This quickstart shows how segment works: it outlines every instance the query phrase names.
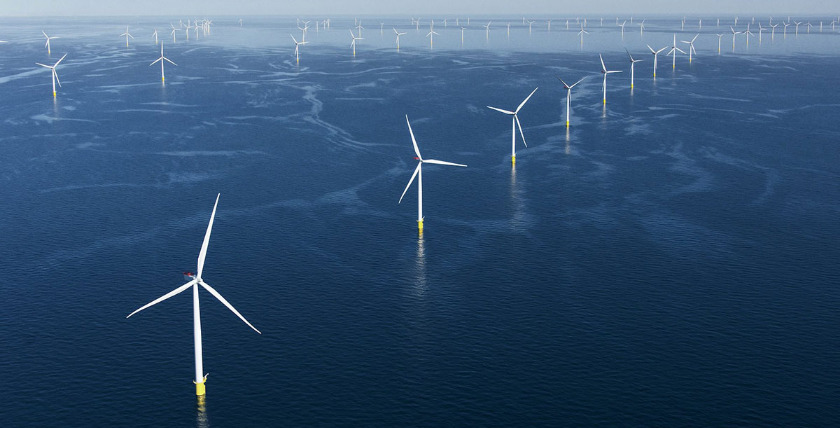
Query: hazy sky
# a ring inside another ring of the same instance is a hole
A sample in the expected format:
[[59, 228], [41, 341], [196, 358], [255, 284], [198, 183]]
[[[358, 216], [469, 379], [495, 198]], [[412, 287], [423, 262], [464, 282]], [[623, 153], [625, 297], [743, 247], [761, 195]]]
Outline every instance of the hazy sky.
[[102, 16], [131, 15], [197, 16], [298, 15], [325, 16], [350, 15], [395, 15], [458, 16], [495, 14], [517, 16], [530, 14], [550, 15], [561, 17], [580, 15], [600, 16], [658, 14], [715, 16], [722, 15], [764, 16], [803, 15], [837, 16], [840, 12], [840, 2], [833, 0], [635, 0], [520, 0], [311, 0], [287, 1], [268, 0], [19, 0], [5, 2], [0, 7], [0, 16]]

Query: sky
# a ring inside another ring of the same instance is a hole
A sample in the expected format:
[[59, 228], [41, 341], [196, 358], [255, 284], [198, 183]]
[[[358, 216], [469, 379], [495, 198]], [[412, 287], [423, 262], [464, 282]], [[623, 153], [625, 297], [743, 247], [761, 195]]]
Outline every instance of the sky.
[[840, 2], [825, 0], [640, 0], [635, 1], [619, 0], [440, 0], [302, 0], [298, 2], [270, 0], [29, 0], [16, 0], [0, 6], [0, 16], [131, 16], [150, 15], [173, 16], [199, 16], [305, 15], [309, 16], [370, 15], [418, 15], [434, 16], [499, 15], [518, 16], [527, 14], [563, 17], [582, 15], [601, 17], [617, 15], [678, 15], [699, 16], [732, 15], [755, 16], [840, 16]]

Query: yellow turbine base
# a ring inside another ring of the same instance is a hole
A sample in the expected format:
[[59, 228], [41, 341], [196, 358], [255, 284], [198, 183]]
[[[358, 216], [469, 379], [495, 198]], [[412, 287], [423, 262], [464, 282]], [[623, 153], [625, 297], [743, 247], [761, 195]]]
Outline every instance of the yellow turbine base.
[[515, 165], [516, 161], [516, 158], [514, 154], [512, 157], [512, 165]]
[[420, 234], [422, 234], [423, 230], [423, 220], [419, 220], [417, 221], [418, 225], [418, 229]]
[[566, 121], [566, 127], [569, 128], [569, 121]]
[[604, 97], [603, 102], [603, 104], [606, 104], [606, 100]]
[[53, 94], [54, 98], [57, 96], [56, 91], [53, 91]]
[[206, 384], [206, 379], [205, 379], [200, 382], [201, 383], [193, 381], [196, 386], [196, 395], [199, 396], [204, 396], [206, 393], [205, 382]]

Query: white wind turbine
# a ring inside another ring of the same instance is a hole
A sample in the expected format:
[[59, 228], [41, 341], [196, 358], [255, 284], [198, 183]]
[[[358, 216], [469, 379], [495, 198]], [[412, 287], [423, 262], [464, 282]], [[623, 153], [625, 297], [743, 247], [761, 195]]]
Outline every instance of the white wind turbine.
[[129, 47], [129, 38], [134, 39], [132, 35], [130, 34], [128, 30], [128, 25], [126, 28], [126, 31], [119, 36], [125, 36], [126, 40], [126, 47]]
[[648, 45], [647, 46], [654, 57], [653, 66], [653, 74], [654, 80], [656, 76], [657, 62], [658, 54], [662, 52], [666, 49], [667, 49], [667, 46], [662, 48], [658, 50], [654, 50], [653, 48]]
[[68, 55], [66, 54], [52, 66], [44, 65], [46, 64], [36, 63], [36, 64], [51, 70], [52, 80], [52, 86], [54, 99], [56, 96], [56, 81], [61, 88], [60, 80], [58, 78], [56, 70], [57, 65]]
[[423, 221], [424, 219], [422, 209], [422, 166], [424, 163], [444, 165], [466, 167], [466, 165], [443, 161], [432, 159], [423, 159], [421, 155], [407, 116], [406, 114], [406, 120], [412, 141], [413, 146], [418, 162], [413, 174], [402, 194], [398, 203], [399, 204], [416, 177], [418, 180], [418, 225], [419, 233], [422, 234], [423, 230]]
[[631, 65], [631, 91], [634, 87], [634, 66], [636, 62], [640, 62], [644, 60], [640, 59], [634, 59], [627, 49], [625, 47], [625, 51], [627, 52]]
[[621, 27], [621, 35], [622, 41], [624, 38], [624, 33], [625, 25], [627, 21], [626, 20], [622, 22], [622, 24], [617, 25]]
[[604, 77], [603, 78], [603, 103], [606, 104], [606, 85], [607, 75], [613, 73], [618, 73], [622, 71], [619, 71], [607, 70], [602, 57], [600, 53], [599, 56], [602, 67], [601, 71]]
[[753, 33], [750, 30], [750, 25], [748, 22], [747, 27], [747, 28], [744, 33], [745, 34], [746, 42], [746, 46], [749, 47], [749, 38], [751, 37], [755, 37]]
[[639, 24], [640, 28], [640, 37], [643, 37], [643, 35], [645, 27], [645, 20], [647, 19], [643, 19], [643, 21]]
[[48, 55], [52, 54], [51, 53], [50, 40], [60, 38], [60, 37], [55, 36], [51, 37], [47, 35], [43, 30], [42, 32], [46, 38], [46, 42], [45, 46], [48, 50]]
[[689, 44], [689, 58], [690, 64], [692, 61], [692, 53], [696, 54], [696, 51], [693, 44], [699, 35], [700, 34], [696, 34], [690, 41], [682, 41], [680, 42]]
[[464, 38], [464, 32], [466, 28], [467, 27], [460, 27], [461, 29], [461, 45], [463, 48]]
[[177, 28], [176, 28], [170, 24], [171, 26], [171, 34], [173, 38], [173, 43], [176, 43], [176, 32], [180, 30]]
[[161, 64], [161, 78], [162, 82], [165, 82], [164, 67], [164, 61], [170, 62], [172, 64], [176, 66], [178, 65], [174, 63], [174, 62], [164, 56], [163, 49], [164, 51], [163, 44], [164, 43], [160, 43], [161, 49], [161, 56], [156, 60], [150, 64], [150, 66], [156, 64], [154, 63], [160, 62]]
[[675, 69], [675, 65], [676, 53], [678, 51], [684, 53], [682, 54], [686, 54], [686, 52], [677, 47], [675, 38], [675, 34], [674, 33], [673, 44], [671, 48], [671, 50], [665, 55], [673, 55], [672, 62], [672, 69]]
[[726, 34], [715, 34], [717, 35], [719, 39], [718, 48], [718, 53], [720, 56], [721, 52], [721, 41], [722, 37]]
[[558, 77], [558, 81], [559, 80], [563, 83], [564, 87], [567, 91], [566, 115], [566, 127], [569, 128], [570, 124], [570, 107], [571, 89], [586, 78], [585, 76], [579, 80], [571, 85], [566, 84], [563, 80]]
[[299, 46], [302, 45], [309, 43], [304, 41], [298, 42], [290, 33], [290, 37], [294, 40], [295, 48], [294, 53], [296, 57], [296, 61], [299, 65]]
[[512, 164], [516, 165], [515, 164], [516, 156], [515, 147], [516, 133], [516, 129], [518, 126], [523, 142], [523, 144], [527, 147], [523, 131], [522, 132], [521, 124], [518, 118], [518, 113], [525, 104], [531, 97], [535, 93], [538, 88], [535, 88], [518, 106], [515, 111], [510, 111], [489, 106], [486, 107], [500, 112], [512, 116]]
[[489, 21], [488, 24], [485, 25], [486, 33], [486, 40], [490, 41], [489, 40], [489, 36], [490, 26], [492, 21]]
[[439, 33], [437, 33], [432, 29], [430, 29], [430, 31], [426, 36], [426, 37], [430, 37], [430, 49], [433, 49], [433, 43], [434, 35], [439, 35]]
[[153, 35], [155, 39], [155, 44], [157, 45], [159, 43], [158, 36], [158, 32], [156, 28], [153, 33]]
[[742, 33], [738, 31], [735, 31], [733, 27], [731, 26], [730, 25], [730, 29], [732, 33], [732, 50], [734, 53], [735, 49], [735, 40], [737, 35]]
[[359, 40], [363, 40], [363, 38], [361, 37], [356, 37], [354, 33], [353, 33], [351, 29], [350, 32], [352, 38], [351, 45], [353, 49], [353, 55], [355, 58], [356, 54], [356, 41]]
[[407, 33], [402, 33], [398, 32], [395, 28], [392, 27], [396, 36], [396, 41], [397, 51], [399, 51], [400, 47], [400, 37], [401, 35], [405, 35]]
[[581, 26], [580, 30], [578, 33], [578, 34], [580, 38], [580, 47], [582, 50], [583, 42], [583, 34], [589, 34], [588, 32], [584, 30], [583, 26]]
[[219, 293], [202, 279], [203, 268], [219, 197], [218, 194], [205, 235], [199, 255], [197, 265], [197, 272], [193, 279], [181, 286], [143, 306], [131, 313], [126, 318], [191, 288], [193, 292], [193, 311], [195, 374], [196, 395], [204, 396], [206, 392], [205, 385], [207, 377], [203, 370], [202, 343], [199, 299], [198, 294], [200, 286], [209, 292], [251, 328], [258, 333], [262, 334], [250, 323]]

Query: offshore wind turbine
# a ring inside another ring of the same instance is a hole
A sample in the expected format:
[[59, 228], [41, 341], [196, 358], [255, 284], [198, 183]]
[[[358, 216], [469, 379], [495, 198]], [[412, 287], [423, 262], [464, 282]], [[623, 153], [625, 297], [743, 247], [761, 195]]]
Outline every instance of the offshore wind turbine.
[[490, 41], [489, 40], [489, 36], [490, 26], [492, 21], [490, 21], [485, 25], [486, 33], [486, 40]]
[[718, 48], [718, 53], [720, 56], [721, 52], [721, 41], [722, 37], [726, 34], [715, 34], [717, 35], [719, 39]]
[[407, 33], [402, 33], [398, 32], [395, 28], [392, 27], [393, 30], [396, 35], [396, 41], [397, 51], [399, 51], [400, 47], [400, 37], [401, 35], [405, 35]]
[[433, 49], [433, 41], [434, 35], [439, 35], [439, 33], [436, 33], [432, 28], [429, 33], [425, 36], [428, 37], [430, 37], [430, 49]]
[[672, 69], [675, 69], [675, 65], [676, 53], [677, 51], [681, 52], [685, 54], [686, 52], [677, 47], [675, 37], [675, 33], [674, 35], [673, 44], [670, 51], [665, 55], [673, 55], [672, 62]]
[[651, 53], [654, 57], [653, 64], [653, 74], [654, 80], [656, 76], [657, 62], [657, 60], [658, 54], [662, 52], [666, 49], [667, 49], [667, 46], [662, 48], [658, 50], [654, 50], [650, 45], [647, 45]]
[[606, 104], [606, 85], [607, 75], [609, 74], [622, 72], [620, 71], [607, 70], [602, 57], [600, 53], [599, 55], [600, 60], [602, 67], [601, 72], [603, 75], [603, 103]]
[[738, 31], [735, 31], [733, 27], [731, 26], [730, 25], [730, 29], [732, 33], [732, 50], [734, 53], [735, 49], [735, 40], [737, 35], [742, 33]]
[[354, 33], [353, 33], [351, 29], [350, 32], [352, 38], [351, 45], [353, 49], [353, 55], [355, 58], [356, 54], [356, 41], [359, 40], [363, 40], [363, 38], [361, 37], [356, 37]]
[[296, 61], [299, 65], [299, 46], [302, 45], [309, 43], [304, 41], [298, 42], [290, 33], [290, 37], [293, 39], [295, 46], [294, 53], [296, 57]]
[[516, 154], [515, 151], [516, 129], [518, 126], [524, 145], [527, 147], [523, 131], [522, 132], [521, 124], [518, 118], [518, 113], [525, 104], [538, 89], [537, 86], [519, 105], [514, 112], [490, 106], [486, 106], [489, 108], [500, 112], [512, 116], [512, 164], [515, 165]]
[[153, 35], [155, 39], [155, 45], [158, 45], [159, 42], [158, 37], [158, 32], [156, 28], [154, 29]]
[[567, 91], [566, 116], [566, 128], [569, 128], [570, 124], [570, 105], [571, 89], [586, 78], [586, 76], [571, 85], [566, 84], [562, 79], [558, 78], [564, 86]]
[[223, 297], [212, 287], [203, 281], [202, 276], [205, 259], [217, 206], [220, 194], [217, 197], [204, 238], [197, 262], [197, 272], [194, 276], [190, 275], [192, 279], [185, 284], [141, 307], [130, 314], [126, 318], [191, 288], [193, 292], [193, 318], [194, 340], [195, 374], [196, 396], [202, 396], [206, 394], [205, 384], [207, 377], [203, 370], [202, 339], [201, 332], [200, 309], [198, 292], [200, 286], [209, 292], [253, 330], [260, 334], [262, 333], [249, 322]]
[[60, 37], [55, 36], [51, 37], [47, 35], [43, 30], [42, 32], [46, 38], [46, 42], [45, 46], [48, 50], [48, 55], [52, 54], [51, 53], [50, 40], [60, 38]]
[[54, 99], [56, 96], [56, 90], [55, 86], [57, 81], [60, 88], [61, 86], [60, 81], [57, 75], [56, 68], [61, 61], [68, 55], [66, 54], [60, 58], [54, 65], [50, 66], [40, 63], [36, 63], [36, 64], [51, 70], [52, 80], [52, 86]]
[[464, 32], [466, 28], [467, 27], [460, 27], [461, 29], [461, 45], [463, 48], [464, 40]]
[[161, 56], [156, 60], [150, 64], [150, 66], [156, 64], [154, 63], [160, 62], [161, 64], [161, 78], [162, 82], [165, 82], [164, 67], [164, 61], [170, 62], [172, 64], [176, 66], [178, 65], [174, 63], [174, 62], [164, 56], [163, 49], [163, 43], [160, 43], [161, 49]]
[[634, 66], [636, 62], [640, 62], [644, 60], [638, 59], [634, 59], [627, 49], [625, 47], [625, 51], [627, 52], [631, 65], [631, 91], [634, 87]]
[[754, 32], [753, 34], [750, 30], [750, 25], [748, 22], [747, 27], [747, 28], [744, 33], [746, 38], [746, 46], [749, 47], [749, 37], [754, 37]]
[[625, 25], [627, 21], [626, 20], [622, 22], [622, 24], [617, 25], [621, 27], [621, 37], [623, 41], [624, 39], [624, 33]]
[[405, 195], [408, 189], [416, 177], [418, 180], [418, 221], [417, 219], [419, 233], [422, 234], [423, 230], [423, 221], [424, 219], [422, 209], [422, 166], [424, 163], [444, 165], [466, 167], [467, 165], [432, 159], [423, 159], [421, 155], [407, 115], [406, 116], [406, 120], [412, 141], [413, 146], [418, 162], [413, 174], [402, 194], [398, 203], [399, 204]]
[[686, 43], [689, 44], [689, 58], [690, 64], [692, 61], [692, 53], [696, 54], [696, 51], [693, 44], [699, 35], [700, 34], [696, 34], [690, 41], [682, 41], [682, 43]]
[[134, 39], [132, 35], [130, 34], [128, 30], [128, 25], [126, 28], [126, 31], [119, 36], [125, 36], [126, 40], [126, 47], [129, 47], [129, 38]]
[[581, 26], [580, 30], [578, 33], [578, 34], [580, 38], [580, 47], [582, 50], [583, 42], [583, 34], [589, 34], [588, 32], [584, 30], [583, 26]]

